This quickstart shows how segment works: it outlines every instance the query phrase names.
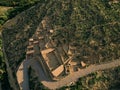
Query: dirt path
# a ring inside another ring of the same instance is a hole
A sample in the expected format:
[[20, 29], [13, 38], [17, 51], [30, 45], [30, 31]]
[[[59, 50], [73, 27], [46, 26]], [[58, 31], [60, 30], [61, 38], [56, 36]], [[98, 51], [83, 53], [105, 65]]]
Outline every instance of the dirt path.
[[[50, 89], [56, 89], [67, 85], [71, 83], [71, 82], [75, 82], [76, 81], [81, 77], [85, 76], [91, 73], [96, 71], [101, 70], [107, 69], [115, 67], [120, 66], [120, 59], [118, 60], [117, 60], [104, 64], [96, 65], [92, 65], [84, 69], [82, 69], [79, 71], [69, 75], [64, 78], [60, 80], [55, 82], [51, 81], [47, 80], [49, 79], [44, 75], [44, 73], [41, 68], [40, 64], [38, 64], [38, 62], [34, 60], [34, 63], [32, 64], [31, 65], [38, 75], [39, 79], [40, 79], [44, 86], [48, 87]], [[29, 90], [28, 77], [27, 72], [27, 68], [23, 66], [25, 65], [27, 66], [29, 62], [30, 61], [26, 62], [24, 60], [23, 62], [20, 66], [17, 72], [17, 79], [21, 89], [25, 90]]]
[[39, 80], [42, 81], [44, 80], [47, 81], [49, 80], [46, 75], [45, 75], [43, 70], [42, 67], [37, 60], [24, 60], [19, 67], [16, 74], [18, 83], [20, 88], [20, 90], [30, 90], [29, 87], [29, 82], [28, 77], [29, 79], [28, 71], [28, 67], [30, 67], [30, 66], [36, 71], [39, 76]]
[[118, 60], [116, 60], [105, 64], [95, 65], [90, 66], [84, 69], [82, 69], [79, 71], [69, 75], [59, 81], [55, 82], [50, 82], [42, 81], [43, 85], [49, 88], [50, 89], [56, 89], [67, 85], [71, 83], [71, 82], [75, 82], [76, 81], [81, 77], [85, 76], [91, 73], [99, 70], [103, 70], [115, 67], [120, 66], [120, 59]]

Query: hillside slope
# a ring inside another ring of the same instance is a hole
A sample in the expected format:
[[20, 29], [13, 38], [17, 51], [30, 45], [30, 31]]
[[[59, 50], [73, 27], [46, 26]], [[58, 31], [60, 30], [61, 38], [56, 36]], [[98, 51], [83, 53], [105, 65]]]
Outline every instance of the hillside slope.
[[119, 18], [120, 12], [120, 3], [115, 3], [109, 4], [109, 1], [97, 0], [75, 0], [77, 1], [71, 0], [57, 0], [59, 1], [51, 0], [45, 0], [45, 2], [44, 3], [40, 3], [34, 6], [18, 15], [14, 18], [6, 22], [3, 27], [3, 31], [2, 33], [4, 44], [5, 52], [7, 56], [8, 62], [9, 65], [11, 70], [13, 71], [13, 75], [15, 76], [16, 69], [17, 69], [21, 61], [25, 59], [25, 56], [26, 48], [28, 44], [28, 39], [33, 35], [37, 28], [38, 27], [39, 27], [41, 22], [44, 17], [47, 17], [48, 23], [51, 29], [52, 28], [55, 32], [51, 35], [51, 39], [54, 40], [57, 45], [62, 45], [67, 43], [68, 47], [73, 47], [75, 52], [71, 52], [75, 59], [80, 61], [82, 60], [89, 65], [89, 64], [93, 64], [98, 63], [109, 61], [114, 59], [118, 59], [120, 56], [120, 16]]

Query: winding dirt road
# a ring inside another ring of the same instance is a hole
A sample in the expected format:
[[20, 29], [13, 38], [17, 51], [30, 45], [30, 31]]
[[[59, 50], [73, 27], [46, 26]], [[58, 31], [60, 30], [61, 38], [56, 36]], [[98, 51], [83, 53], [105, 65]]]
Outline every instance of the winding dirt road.
[[37, 60], [24, 60], [19, 67], [16, 74], [18, 83], [20, 88], [20, 90], [30, 90], [29, 87], [29, 82], [28, 78], [29, 78], [28, 72], [28, 68], [31, 66], [35, 71], [37, 74], [38, 76], [39, 74], [39, 80], [41, 81], [45, 81], [43, 80], [48, 81], [49, 81], [49, 77], [48, 79], [46, 75], [45, 75], [41, 65], [40, 64]]
[[[120, 66], [120, 59], [113, 61], [103, 64], [97, 65], [92, 65], [84, 69], [81, 69], [81, 70], [69, 75], [64, 78], [60, 80], [55, 82], [51, 81], [48, 80], [47, 77], [45, 79], [45, 75], [41, 75], [45, 72], [41, 71], [41, 67], [40, 66], [36, 60], [34, 60], [34, 64], [31, 64], [31, 65], [35, 70], [39, 77], [39, 78], [43, 84], [45, 86], [49, 88], [50, 89], [56, 89], [67, 85], [71, 83], [72, 82], [76, 82], [79, 78], [87, 75], [91, 73], [99, 70], [103, 70], [116, 67], [119, 66]], [[25, 69], [21, 69], [21, 67], [23, 63], [22, 62], [17, 72], [17, 78], [19, 85], [22, 90], [29, 90], [29, 86], [27, 78], [28, 78], [27, 71], [25, 67]], [[29, 60], [26, 60], [26, 65], [28, 65], [27, 61], [28, 63], [29, 61], [29, 65], [30, 64]], [[26, 70], [26, 74], [25, 72]], [[26, 75], [23, 75], [24, 74]]]
[[99, 70], [103, 70], [115, 67], [120, 66], [120, 60], [115, 60], [117, 61], [113, 61], [109, 63], [97, 65], [92, 65], [84, 69], [82, 69], [79, 71], [69, 75], [57, 82], [48, 82], [44, 81], [42, 82], [43, 84], [44, 85], [50, 89], [56, 89], [67, 85], [71, 83], [72, 82], [76, 82], [79, 78], [87, 75], [91, 73]]

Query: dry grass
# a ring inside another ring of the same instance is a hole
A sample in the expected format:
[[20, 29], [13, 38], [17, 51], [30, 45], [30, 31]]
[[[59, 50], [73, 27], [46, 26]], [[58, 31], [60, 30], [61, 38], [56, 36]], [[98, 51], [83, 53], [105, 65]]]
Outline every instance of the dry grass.
[[10, 7], [0, 6], [0, 15], [2, 15], [8, 10], [12, 8], [13, 7]]

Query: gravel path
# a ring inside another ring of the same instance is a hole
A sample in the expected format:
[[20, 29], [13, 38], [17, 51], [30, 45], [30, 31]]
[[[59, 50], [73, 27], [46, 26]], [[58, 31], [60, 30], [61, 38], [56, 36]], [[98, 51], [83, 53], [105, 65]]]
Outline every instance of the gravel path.
[[[42, 82], [44, 86], [48, 87], [50, 89], [55, 89], [68, 85], [72, 82], [76, 82], [79, 78], [87, 75], [91, 73], [99, 70], [103, 70], [116, 67], [119, 66], [120, 66], [120, 59], [107, 63], [98, 65], [92, 65], [84, 69], [81, 69], [81, 70], [69, 75], [64, 78], [60, 80], [55, 82], [51, 81], [48, 80], [47, 77], [45, 79], [45, 75], [43, 75], [44, 72], [39, 68], [41, 68], [39, 64], [36, 63], [38, 62], [35, 62], [32, 64], [31, 65], [38, 75], [39, 79], [41, 79], [41, 83]], [[28, 78], [28, 75], [22, 75], [27, 73], [26, 67], [25, 69], [22, 69], [22, 64], [24, 63], [22, 63], [17, 72], [17, 79], [19, 84], [21, 88], [21, 89], [25, 90], [29, 90], [29, 86], [27, 78]], [[23, 84], [22, 82], [23, 82], [24, 82]], [[21, 86], [21, 82], [22, 84]]]

